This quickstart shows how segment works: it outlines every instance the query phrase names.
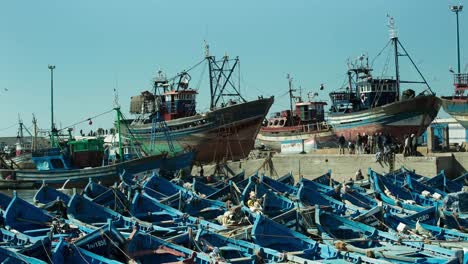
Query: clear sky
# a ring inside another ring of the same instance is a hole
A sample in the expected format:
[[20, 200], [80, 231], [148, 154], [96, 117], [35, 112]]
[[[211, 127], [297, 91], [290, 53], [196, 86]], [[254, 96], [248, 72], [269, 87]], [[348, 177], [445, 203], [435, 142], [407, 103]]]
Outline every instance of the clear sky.
[[[286, 74], [290, 73], [294, 79], [294, 85], [308, 91], [317, 91], [322, 82], [326, 89], [320, 93], [320, 98], [328, 100], [327, 93], [341, 86], [345, 77], [347, 60], [368, 52], [371, 61], [388, 42], [387, 13], [395, 17], [400, 39], [424, 74], [434, 91], [439, 95], [452, 93], [450, 66], [456, 69], [456, 39], [455, 16], [448, 8], [449, 4], [460, 3], [446, 0], [358, 0], [354, 1], [298, 0], [285, 1], [273, 0], [255, 0], [221, 1], [217, 0], [185, 1], [176, 0], [166, 1], [149, 0], [129, 1], [82, 0], [78, 1], [44, 0], [0, 1], [0, 136], [16, 135], [16, 124], [19, 113], [29, 128], [33, 112], [37, 117], [41, 128], [50, 128], [50, 74], [47, 64], [55, 64], [55, 117], [57, 126], [66, 126], [111, 109], [116, 87], [123, 112], [128, 116], [130, 97], [152, 87], [151, 80], [159, 68], [171, 76], [200, 61], [204, 55], [204, 40], [208, 41], [213, 55], [239, 56], [241, 61], [242, 90], [250, 100], [261, 94], [277, 96], [272, 111], [277, 111], [288, 107]], [[468, 62], [468, 9], [460, 13], [462, 70]], [[111, 127], [114, 115], [108, 114], [94, 120], [92, 126], [84, 124], [76, 128], [85, 130]], [[208, 82], [201, 82], [198, 110], [206, 110], [208, 106]], [[416, 73], [403, 66], [401, 75], [405, 79], [414, 79]], [[377, 62], [375, 72], [380, 75], [384, 73]], [[378, 60], [385, 62], [386, 52]], [[408, 63], [402, 58], [403, 65]]]

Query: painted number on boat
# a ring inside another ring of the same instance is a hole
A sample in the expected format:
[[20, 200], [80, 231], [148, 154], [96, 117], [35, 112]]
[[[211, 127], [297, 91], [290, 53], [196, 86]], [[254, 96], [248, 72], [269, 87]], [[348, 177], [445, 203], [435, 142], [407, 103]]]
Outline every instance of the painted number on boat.
[[89, 249], [93, 249], [99, 247], [106, 246], [107, 244], [105, 239], [101, 239], [103, 240], [99, 240], [93, 243], [87, 245], [88, 250]]

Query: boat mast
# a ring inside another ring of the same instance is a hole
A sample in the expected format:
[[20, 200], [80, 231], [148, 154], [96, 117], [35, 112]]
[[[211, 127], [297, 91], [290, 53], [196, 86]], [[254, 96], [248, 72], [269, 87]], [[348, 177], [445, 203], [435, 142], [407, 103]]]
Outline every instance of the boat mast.
[[287, 74], [287, 77], [289, 85], [289, 91], [288, 89], [290, 100], [290, 114], [291, 116], [290, 121], [291, 127], [293, 124], [293, 101], [294, 95], [293, 97], [293, 92], [297, 90], [293, 89], [292, 88], [292, 82], [293, 78], [289, 75], [291, 74]]
[[224, 97], [235, 97], [239, 98], [243, 102], [247, 102], [240, 93], [240, 89], [236, 85], [231, 79], [233, 73], [235, 69], [239, 64], [239, 58], [237, 57], [234, 59], [230, 59], [228, 55], [225, 55], [222, 60], [216, 61], [215, 57], [209, 54], [209, 47], [206, 43], [205, 48], [205, 58], [208, 62], [210, 83], [210, 111], [217, 107], [220, 99], [224, 102]]
[[460, 51], [459, 32], [459, 18], [458, 14], [462, 11], [463, 7], [462, 5], [452, 5], [454, 6], [450, 6], [450, 10], [456, 14], [457, 32], [457, 54], [458, 70], [458, 74], [462, 73], [461, 72], [460, 67]]
[[23, 129], [23, 123], [19, 114], [18, 115], [18, 120], [19, 124], [18, 137], [20, 145], [24, 144], [23, 143], [23, 136], [24, 138]]
[[210, 91], [210, 110], [214, 108], [215, 106], [214, 98], [213, 85], [213, 74], [211, 60], [212, 57], [209, 52], [209, 46], [207, 42], [205, 42], [205, 58], [208, 62], [209, 73]]
[[33, 113], [33, 121], [32, 119], [33, 127], [33, 132], [32, 147], [31, 147], [33, 151], [35, 151], [37, 147], [37, 121]]
[[123, 150], [121, 136], [121, 117], [120, 106], [117, 106], [113, 109], [116, 110], [117, 123], [118, 137], [119, 145], [119, 149], [120, 161], [123, 161]]
[[400, 99], [400, 86], [399, 65], [399, 61], [398, 56], [399, 58], [398, 47], [398, 40], [397, 33], [395, 28], [394, 21], [393, 17], [389, 16], [389, 20], [388, 24], [390, 36], [390, 38], [393, 44], [394, 48], [395, 69], [396, 87], [396, 100], [399, 101]]

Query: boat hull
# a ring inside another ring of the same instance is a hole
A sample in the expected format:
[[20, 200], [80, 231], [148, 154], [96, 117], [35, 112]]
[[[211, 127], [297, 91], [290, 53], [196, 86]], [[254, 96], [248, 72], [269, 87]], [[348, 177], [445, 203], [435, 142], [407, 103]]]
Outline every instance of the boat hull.
[[328, 122], [334, 129], [336, 135], [339, 136], [343, 135], [347, 140], [354, 140], [358, 133], [362, 135], [364, 133], [368, 135], [378, 133], [389, 134], [397, 140], [401, 142], [405, 135], [413, 134], [420, 136], [436, 117], [441, 105], [441, 100], [433, 95], [423, 95], [408, 100], [400, 101], [366, 110], [353, 113], [335, 114], [330, 114], [328, 118]]
[[442, 106], [445, 112], [446, 112], [450, 115], [461, 124], [464, 128], [468, 128], [468, 97], [460, 97], [456, 99], [452, 97], [442, 97], [441, 100], [442, 102]]
[[257, 136], [257, 140], [262, 144], [268, 148], [277, 151], [281, 151], [281, 147], [282, 143], [289, 142], [303, 141], [305, 142], [309, 141], [313, 141], [317, 148], [336, 147], [336, 138], [335, 133], [331, 130], [326, 130], [324, 131], [306, 132], [294, 133], [296, 134], [288, 133], [279, 133], [275, 134], [271, 133], [267, 133], [260, 131]]
[[[197, 153], [195, 160], [202, 163], [207, 163], [225, 160], [237, 160], [247, 157], [250, 151], [254, 147], [255, 139], [262, 123], [274, 100], [273, 97], [270, 97], [228, 106], [205, 113], [185, 118], [181, 118], [165, 122], [170, 130], [171, 137], [174, 142], [182, 147], [188, 147], [194, 149]], [[150, 146], [152, 123], [140, 124], [133, 122], [121, 132], [128, 137], [130, 133], [140, 142], [145, 145]], [[157, 132], [154, 140], [157, 142], [165, 142], [166, 138], [163, 132]]]
[[[193, 160], [194, 152], [188, 152], [179, 154], [173, 157], [167, 157], [163, 154], [145, 157], [111, 165], [86, 169], [82, 169], [58, 171], [19, 170], [0, 170], [0, 172], [4, 177], [8, 175], [15, 180], [10, 183], [20, 184], [24, 185], [33, 183], [34, 186], [39, 186], [43, 183], [53, 187], [82, 188], [86, 186], [90, 179], [94, 181], [99, 182], [103, 185], [108, 186], [112, 185], [120, 180], [119, 174], [125, 173], [134, 174], [154, 169], [175, 170], [190, 166]], [[5, 180], [3, 181], [9, 183]]]

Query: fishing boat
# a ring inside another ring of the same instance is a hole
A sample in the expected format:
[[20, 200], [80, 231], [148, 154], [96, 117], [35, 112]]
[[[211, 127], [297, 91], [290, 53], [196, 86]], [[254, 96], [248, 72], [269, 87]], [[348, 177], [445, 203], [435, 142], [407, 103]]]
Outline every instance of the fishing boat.
[[[405, 217], [401, 217], [397, 215], [390, 212], [386, 214], [384, 218], [385, 224], [395, 230], [397, 230], [399, 225], [412, 230], [416, 234], [427, 237], [431, 239], [444, 240], [450, 242], [458, 241], [461, 244], [467, 245], [468, 238], [468, 234], [452, 229], [436, 226], [438, 225], [424, 223], [424, 221], [420, 221], [430, 217], [434, 217], [431, 213], [433, 212], [428, 213], [424, 211], [417, 214], [410, 216]], [[452, 243], [452, 246], [457, 247], [457, 243]]]
[[459, 183], [459, 182], [448, 179], [444, 172], [442, 170], [442, 172], [435, 176], [431, 178], [427, 179], [423, 179], [422, 182], [426, 185], [439, 190], [443, 192], [451, 193], [454, 192], [458, 192], [462, 190], [464, 185]]
[[[51, 186], [60, 187], [65, 186], [69, 188], [73, 187], [82, 188], [86, 186], [90, 178], [94, 181], [98, 181], [105, 185], [110, 186], [120, 179], [119, 174], [125, 171], [129, 173], [137, 173], [151, 170], [164, 168], [174, 170], [185, 168], [191, 165], [192, 160], [194, 153], [189, 152], [185, 153], [179, 153], [172, 157], [165, 154], [155, 155], [149, 156], [114, 164], [98, 167], [81, 169], [65, 168], [63, 166], [57, 167], [53, 167], [49, 170], [0, 170], [0, 173], [7, 175], [12, 178], [15, 184], [26, 184], [30, 186], [31, 182], [34, 182], [33, 186], [40, 186], [45, 183]], [[54, 163], [63, 160], [63, 157], [58, 149], [53, 152], [49, 151], [46, 158], [50, 163]], [[165, 167], [165, 163], [169, 163], [174, 160], [177, 160], [177, 167]]]
[[211, 257], [203, 253], [197, 252], [175, 244], [169, 242], [154, 236], [144, 233], [138, 232], [133, 234], [131, 239], [129, 239], [128, 247], [128, 255], [140, 263], [156, 263], [154, 264], [163, 263], [185, 263], [208, 264], [213, 263]]
[[[249, 208], [252, 212], [256, 213], [260, 213], [266, 215], [271, 218], [279, 215], [299, 206], [296, 202], [287, 197], [273, 191], [275, 190], [264, 183], [259, 181], [254, 177], [250, 177], [249, 182], [245, 188], [242, 193], [242, 201], [244, 205]], [[255, 205], [256, 202], [259, 205]]]
[[[378, 133], [391, 136], [399, 142], [403, 142], [404, 136], [412, 134], [419, 136], [423, 133], [437, 115], [441, 104], [440, 99], [435, 96], [425, 79], [397, 37], [394, 25], [393, 18], [390, 18], [390, 40], [386, 46], [392, 46], [394, 50], [395, 77], [373, 76], [373, 70], [369, 64], [367, 55], [362, 55], [354, 62], [349, 63], [347, 72], [348, 80], [347, 86], [341, 90], [330, 93], [332, 104], [327, 121], [333, 128], [337, 136], [343, 136], [348, 140], [352, 141], [356, 139], [358, 134], [363, 135], [374, 135]], [[419, 74], [423, 81], [405, 81], [400, 79], [399, 59], [399, 58], [406, 55]], [[424, 84], [427, 88], [417, 95], [414, 90], [408, 89], [400, 93], [403, 84], [414, 83]]]
[[172, 229], [158, 226], [152, 224], [132, 217], [127, 217], [101, 205], [95, 203], [75, 193], [71, 198], [68, 204], [67, 211], [68, 218], [75, 221], [78, 224], [84, 223], [89, 224], [98, 228], [106, 224], [108, 219], [112, 219], [113, 225], [120, 230], [132, 230], [134, 226], [138, 226], [138, 228], [144, 232], [153, 232], [162, 236], [176, 233], [176, 231]]
[[196, 233], [191, 230], [184, 234], [169, 239], [170, 242], [195, 250], [200, 250], [211, 256], [219, 258], [219, 261], [230, 263], [249, 263], [308, 263], [311, 261], [294, 256], [288, 255], [278, 251], [260, 246], [256, 244], [243, 240], [230, 238], [202, 228], [199, 228]]
[[330, 127], [325, 121], [325, 107], [327, 103], [322, 101], [314, 100], [318, 93], [308, 93], [308, 100], [304, 101], [301, 96], [296, 96], [292, 93], [296, 91], [292, 85], [292, 79], [288, 74], [289, 85], [290, 109], [284, 111], [273, 113], [262, 126], [256, 139], [266, 148], [280, 152], [290, 153], [291, 152], [310, 152], [317, 148], [330, 147], [336, 145], [335, 135]]
[[51, 257], [52, 263], [62, 264], [66, 264], [73, 263], [71, 264], [86, 263], [91, 263], [114, 264], [123, 264], [123, 262], [112, 260], [91, 252], [82, 248], [75, 246], [74, 244], [65, 242], [65, 240], [61, 239], [54, 249]]
[[83, 189], [82, 194], [85, 198], [121, 213], [128, 211], [129, 203], [126, 195], [122, 191], [118, 189], [117, 184], [115, 184], [111, 187], [107, 187], [95, 182], [90, 180], [87, 186]]
[[2, 216], [4, 225], [23, 233], [33, 236], [43, 236], [47, 234], [50, 230], [50, 226], [53, 220], [54, 220], [54, 216], [45, 211], [38, 208], [17, 196], [15, 191], [11, 199]]
[[207, 218], [198, 218], [192, 214], [188, 214], [159, 202], [155, 199], [144, 193], [137, 193], [134, 197], [131, 204], [130, 211], [132, 215], [144, 221], [152, 223], [159, 226], [182, 229], [186, 229], [187, 227], [198, 228], [197, 226], [203, 226], [210, 229], [217, 230], [226, 229], [214, 222], [209, 222]]
[[347, 252], [343, 252], [332, 245], [321, 244], [305, 235], [294, 231], [265, 217], [258, 215], [255, 220], [253, 227], [251, 231], [251, 236], [254, 242], [258, 245], [280, 251], [282, 251], [287, 248], [288, 250], [287, 255], [294, 255], [303, 258], [328, 263], [328, 261], [339, 260], [357, 263], [372, 263], [376, 264], [381, 263], [389, 263], [389, 262], [371, 258], [369, 258], [363, 255]]
[[[13, 168], [0, 170], [0, 174], [4, 180], [12, 180], [16, 184], [22, 183], [24, 186], [33, 182], [38, 186], [45, 184], [66, 188], [86, 186], [90, 178], [109, 186], [119, 180], [119, 174], [125, 172], [133, 174], [158, 169], [162, 172], [173, 171], [191, 166], [194, 154], [192, 150], [186, 150], [163, 152], [154, 155], [150, 153], [151, 149], [133, 146], [134, 152], [130, 155], [124, 152], [124, 145], [121, 135], [121, 112], [117, 100], [114, 108], [106, 113], [116, 111], [116, 122], [118, 145], [117, 158], [113, 162], [109, 163], [110, 152], [104, 153], [104, 140], [100, 138], [86, 138], [78, 140], [71, 135], [72, 128], [57, 129], [54, 122], [53, 101], [53, 71], [56, 66], [49, 66], [51, 73], [51, 113], [50, 144], [49, 148], [34, 149], [31, 154], [36, 169], [21, 169]], [[170, 134], [166, 132], [165, 143], [171, 146]], [[59, 131], [68, 130], [68, 138], [63, 138]], [[157, 123], [164, 125], [164, 120]]]
[[[12, 184], [24, 186], [28, 186], [33, 182], [33, 186], [39, 186], [46, 184], [56, 187], [68, 188], [75, 187], [83, 188], [87, 185], [90, 179], [101, 182], [101, 184], [110, 186], [120, 179], [119, 174], [126, 172], [132, 174], [158, 169], [162, 172], [165, 171], [175, 171], [181, 169], [188, 168], [193, 163], [194, 151], [189, 151], [167, 152], [156, 155], [142, 155], [134, 159], [125, 160], [123, 145], [119, 139], [119, 153], [122, 158], [120, 161], [110, 164], [103, 163], [103, 141], [98, 139], [94, 140], [73, 140], [70, 133], [70, 139], [64, 144], [60, 145], [57, 130], [52, 127], [51, 143], [51, 148], [35, 150], [32, 154], [32, 159], [36, 165], [36, 169], [6, 169], [0, 170], [0, 174], [3, 176], [4, 182], [12, 179]], [[120, 131], [120, 107], [114, 109], [117, 113], [117, 125]], [[167, 144], [172, 143], [167, 140]], [[144, 150], [141, 151], [145, 154]]]
[[416, 238], [401, 239], [397, 234], [381, 231], [373, 227], [338, 216], [316, 208], [315, 222], [322, 235], [322, 237], [326, 243], [331, 245], [340, 242], [342, 248], [350, 252], [360, 252], [381, 259], [394, 262], [407, 262], [412, 263], [420, 261], [426, 263], [459, 263], [463, 258], [463, 250], [455, 250], [447, 249], [434, 245], [426, 244]]
[[5, 263], [26, 264], [44, 264], [49, 263], [33, 257], [31, 257], [27, 256], [17, 252], [0, 247], [0, 262]]
[[468, 95], [465, 94], [465, 91], [468, 90], [468, 73], [454, 73], [454, 82], [455, 90], [454, 95], [450, 96], [441, 96], [442, 105], [443, 109], [465, 128], [468, 128]]
[[[236, 160], [247, 157], [254, 144], [255, 138], [265, 117], [274, 101], [273, 97], [269, 98], [260, 97], [256, 100], [248, 101], [241, 96], [238, 84], [234, 77], [237, 73], [236, 68], [239, 64], [239, 58], [231, 59], [225, 55], [220, 61], [211, 55], [207, 46], [204, 60], [208, 63], [210, 90], [210, 107], [208, 112], [202, 113], [196, 111], [196, 97], [198, 90], [189, 87], [191, 78], [187, 70], [168, 80], [160, 71], [154, 83], [154, 92], [145, 91], [140, 95], [131, 98], [130, 113], [137, 115], [137, 118], [124, 120], [125, 126], [122, 130], [123, 135], [128, 137], [134, 136], [144, 145], [152, 145], [157, 141], [165, 138], [167, 131], [171, 131], [171, 137], [179, 148], [190, 147], [198, 152], [194, 160], [204, 163], [218, 162], [228, 159]], [[161, 118], [166, 121], [166, 126], [158, 126], [156, 121]]]

